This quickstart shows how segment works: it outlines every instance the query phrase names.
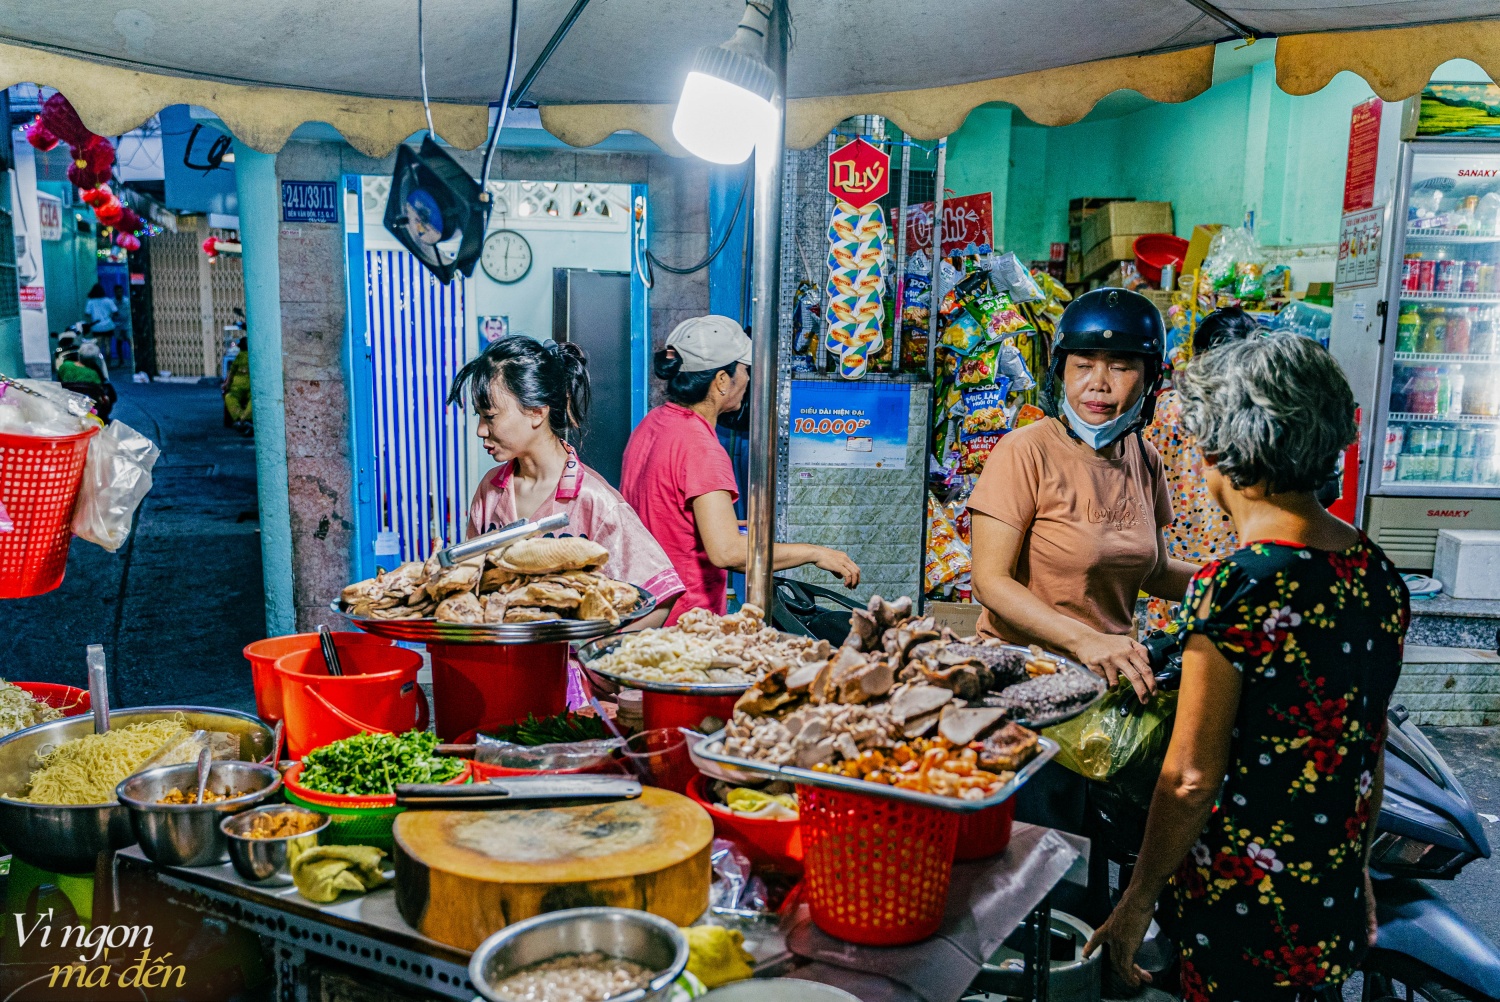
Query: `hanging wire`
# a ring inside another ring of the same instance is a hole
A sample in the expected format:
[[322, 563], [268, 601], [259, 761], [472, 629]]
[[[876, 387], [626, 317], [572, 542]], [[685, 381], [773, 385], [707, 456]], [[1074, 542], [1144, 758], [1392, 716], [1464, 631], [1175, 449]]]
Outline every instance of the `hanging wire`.
[[425, 37], [423, 11], [423, 0], [417, 0], [419, 55], [419, 69], [423, 106], [429, 134], [435, 138], [435, 134], [429, 100], [425, 56]]
[[502, 93], [498, 108], [496, 122], [482, 163], [480, 184], [481, 190], [481, 198], [487, 201], [489, 197], [488, 185], [494, 152], [509, 110], [517, 65], [519, 16], [519, 0], [512, 0], [511, 5], [507, 66]]
[[724, 250], [736, 226], [753, 173], [753, 166], [748, 166], [734, 208], [718, 243], [703, 260], [694, 265], [682, 267], [671, 266], [659, 260], [650, 250], [645, 248], [644, 220], [637, 219], [637, 239], [644, 270], [641, 274], [642, 281], [648, 289], [654, 286], [654, 270], [658, 268], [674, 275], [689, 275], [707, 268]]

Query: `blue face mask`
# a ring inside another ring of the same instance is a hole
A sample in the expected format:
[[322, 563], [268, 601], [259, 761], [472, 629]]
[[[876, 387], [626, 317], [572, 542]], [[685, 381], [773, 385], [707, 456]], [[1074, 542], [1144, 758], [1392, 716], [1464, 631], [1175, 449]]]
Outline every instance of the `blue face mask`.
[[1084, 421], [1064, 398], [1061, 404], [1061, 410], [1069, 426], [1075, 435], [1085, 444], [1096, 451], [1110, 445], [1124, 435], [1140, 414], [1146, 398], [1144, 392], [1129, 409], [1116, 417], [1100, 424], [1090, 424]]

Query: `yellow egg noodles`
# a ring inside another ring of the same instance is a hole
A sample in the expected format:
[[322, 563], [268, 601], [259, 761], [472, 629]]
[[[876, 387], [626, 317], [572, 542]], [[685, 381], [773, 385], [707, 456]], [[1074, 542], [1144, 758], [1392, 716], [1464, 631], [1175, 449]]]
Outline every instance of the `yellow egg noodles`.
[[91, 734], [70, 740], [38, 756], [41, 765], [32, 775], [28, 793], [19, 799], [42, 804], [75, 805], [101, 804], [115, 801], [115, 788], [119, 782], [136, 771], [160, 749], [169, 743], [180, 742], [192, 733], [181, 714], [170, 717], [119, 726], [103, 734]]

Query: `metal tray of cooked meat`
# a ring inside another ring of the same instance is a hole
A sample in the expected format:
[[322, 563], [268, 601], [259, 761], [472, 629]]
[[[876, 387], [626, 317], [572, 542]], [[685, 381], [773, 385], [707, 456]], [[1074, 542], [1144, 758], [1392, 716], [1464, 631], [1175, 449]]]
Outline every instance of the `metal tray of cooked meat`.
[[[1039, 730], [1059, 724], [1074, 718], [1096, 703], [1107, 690], [1106, 682], [1080, 663], [1056, 654], [1045, 652], [1039, 655], [1030, 648], [1017, 645], [1003, 645], [1002, 649], [1020, 652], [1033, 659], [1049, 661], [1059, 666], [1058, 676], [1065, 678], [1077, 688], [1093, 690], [1092, 695], [1072, 702], [1064, 709], [1042, 714], [1013, 713], [1009, 718], [1032, 730]], [[992, 695], [1002, 696], [1013, 686], [1009, 686]], [[1049, 676], [1041, 675], [1027, 681], [1036, 682]]]
[[693, 754], [711, 762], [737, 770], [797, 784], [809, 785], [869, 796], [903, 801], [960, 813], [971, 813], [1001, 804], [1008, 799], [1058, 753], [1060, 745], [1048, 738], [1039, 736], [1037, 753], [997, 792], [981, 799], [968, 800], [909, 790], [837, 774], [820, 772], [795, 766], [781, 766], [762, 761], [735, 757], [724, 752], [725, 730], [720, 730], [698, 743]]
[[331, 603], [330, 609], [367, 633], [398, 641], [418, 643], [489, 644], [510, 645], [557, 643], [581, 643], [612, 634], [651, 614], [656, 608], [656, 598], [640, 586], [634, 586], [640, 598], [638, 606], [615, 625], [606, 620], [583, 620], [561, 619], [522, 623], [471, 624], [440, 621], [430, 617], [406, 619], [384, 619], [356, 616], [342, 609], [338, 599]]
[[648, 680], [600, 669], [591, 663], [608, 653], [623, 637], [606, 637], [579, 648], [576, 654], [586, 673], [594, 683], [606, 691], [617, 691], [623, 688], [630, 688], [648, 692], [672, 694], [716, 697], [739, 696], [753, 685], [754, 681], [714, 682], [702, 682], [694, 683]]

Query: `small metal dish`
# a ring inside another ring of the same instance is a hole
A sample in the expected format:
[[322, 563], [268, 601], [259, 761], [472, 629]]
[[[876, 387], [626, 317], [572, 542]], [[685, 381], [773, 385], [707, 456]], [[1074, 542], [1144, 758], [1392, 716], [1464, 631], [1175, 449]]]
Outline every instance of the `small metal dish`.
[[[253, 809], [222, 819], [219, 824], [227, 840], [230, 860], [236, 872], [247, 881], [269, 886], [285, 886], [293, 883], [290, 866], [293, 857], [320, 844], [320, 834], [332, 823], [329, 815], [292, 805], [271, 805]], [[311, 816], [319, 820], [318, 827], [298, 835], [269, 838], [250, 838], [247, 833], [259, 815], [291, 814]]]
[[686, 938], [674, 923], [648, 912], [614, 907], [594, 907], [563, 910], [544, 914], [506, 927], [488, 938], [473, 953], [469, 967], [469, 978], [487, 1002], [515, 1002], [495, 990], [494, 985], [520, 970], [560, 956], [592, 952], [635, 962], [654, 972], [647, 985], [614, 997], [610, 1002], [659, 1002], [669, 997], [673, 984], [688, 964], [689, 952]]
[[132, 829], [146, 856], [162, 866], [202, 866], [225, 862], [228, 858], [227, 840], [220, 828], [221, 818], [253, 808], [281, 790], [281, 776], [273, 766], [241, 761], [216, 761], [209, 768], [208, 790], [232, 793], [230, 798], [201, 804], [161, 804], [156, 801], [174, 790], [196, 790], [197, 765], [190, 763], [153, 768], [126, 778], [116, 788], [116, 797], [128, 810]]

